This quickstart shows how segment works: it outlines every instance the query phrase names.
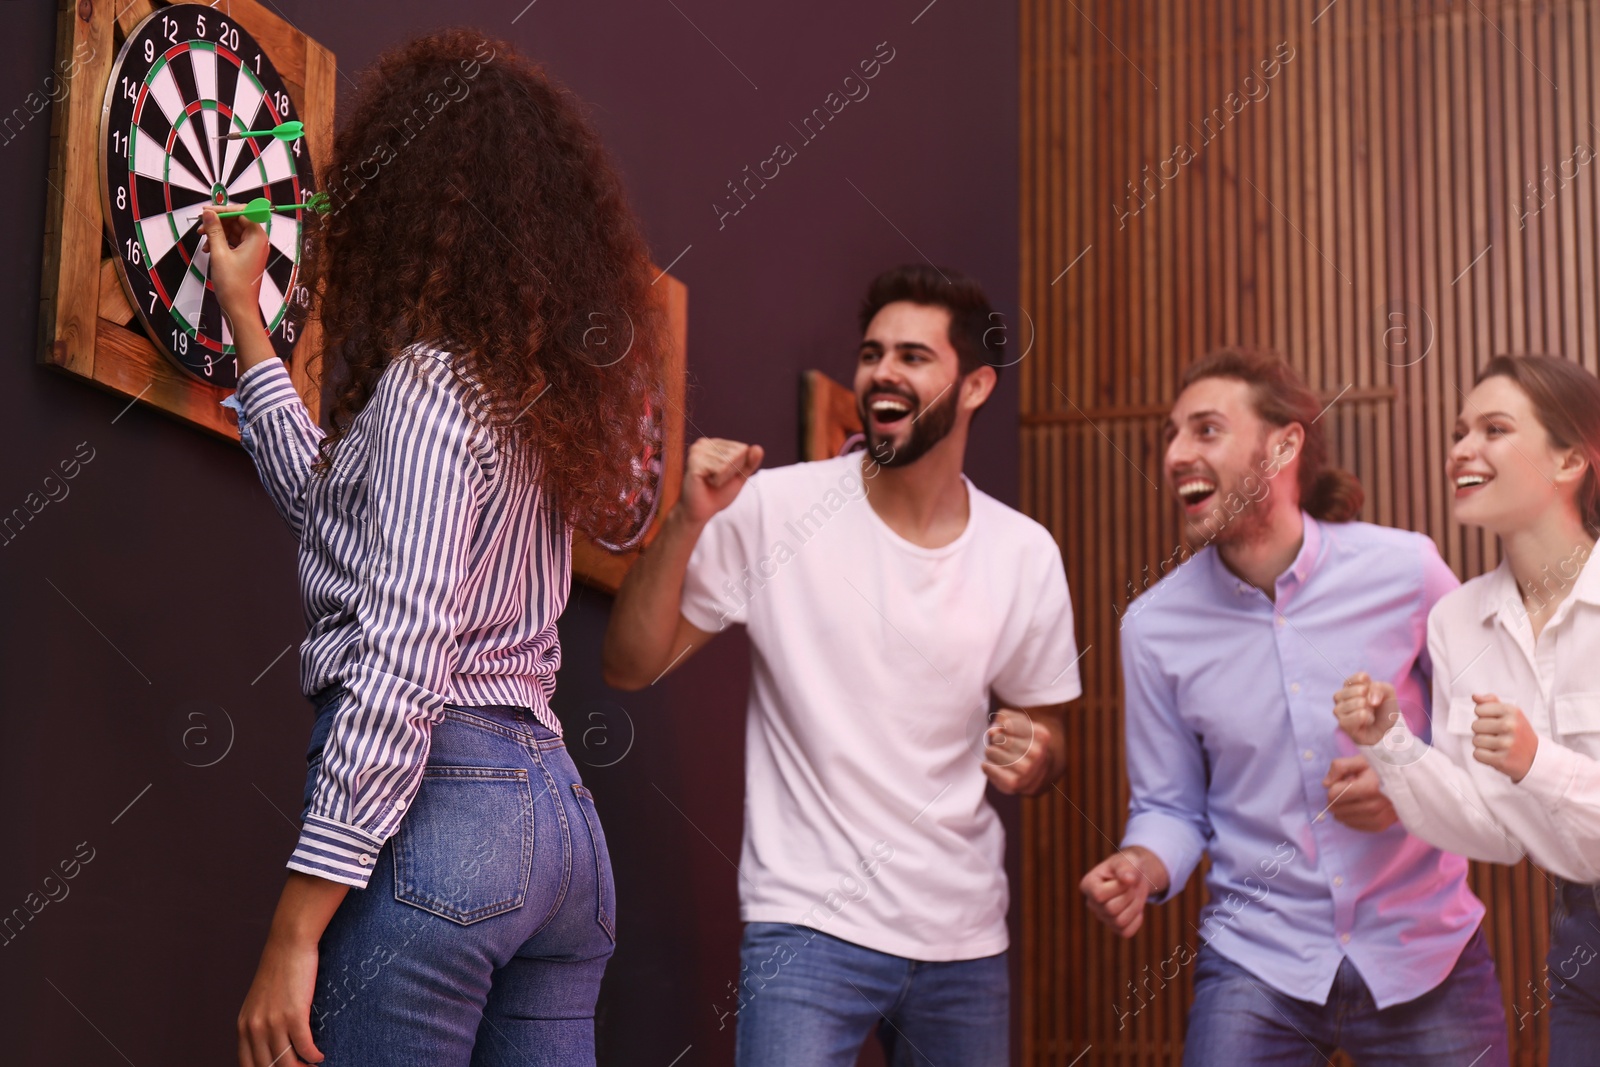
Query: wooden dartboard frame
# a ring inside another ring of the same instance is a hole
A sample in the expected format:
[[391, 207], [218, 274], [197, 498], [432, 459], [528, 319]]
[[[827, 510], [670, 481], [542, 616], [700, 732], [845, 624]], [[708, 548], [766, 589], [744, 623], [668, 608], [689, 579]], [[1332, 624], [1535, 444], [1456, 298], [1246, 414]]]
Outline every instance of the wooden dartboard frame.
[[[236, 419], [219, 404], [233, 390], [201, 382], [176, 366], [139, 330], [114, 261], [104, 253], [105, 222], [100, 186], [101, 116], [105, 89], [120, 46], [117, 34], [127, 35], [150, 14], [168, 5], [150, 0], [61, 0], [57, 36], [58, 71], [71, 71], [69, 91], [53, 108], [40, 329], [39, 362], [154, 408], [218, 436], [238, 441]], [[334, 55], [256, 0], [217, 0], [212, 6], [253, 35], [277, 70], [307, 127], [306, 138], [315, 171], [322, 174], [331, 145], [337, 72]], [[315, 421], [321, 413], [320, 331], [313, 315], [305, 324], [289, 365], [291, 378]]]
[[[238, 441], [236, 419], [219, 404], [233, 389], [209, 385], [180, 370], [134, 326], [136, 315], [127, 300], [115, 262], [104, 253], [105, 222], [100, 187], [101, 115], [105, 90], [120, 44], [116, 34], [128, 35], [148, 16], [168, 4], [145, 0], [60, 0], [57, 43], [58, 71], [72, 71], [70, 91], [54, 108], [41, 308], [39, 362], [159, 410], [220, 437]], [[662, 272], [653, 288], [665, 315], [665, 349], [662, 359], [665, 451], [660, 505], [638, 548], [616, 553], [585, 538], [574, 538], [573, 577], [602, 590], [614, 593], [644, 545], [653, 539], [680, 490], [685, 456], [687, 290], [679, 280]], [[213, 6], [252, 35], [273, 62], [305, 124], [314, 171], [324, 174], [332, 138], [337, 70], [334, 54], [255, 0], [217, 0]], [[289, 366], [291, 377], [314, 421], [321, 422], [320, 330], [313, 314], [305, 324]]]
[[829, 459], [840, 455], [850, 438], [863, 431], [854, 391], [818, 370], [807, 370], [801, 374], [800, 405], [800, 453], [804, 461]]
[[613, 551], [585, 537], [574, 536], [572, 555], [573, 578], [613, 595], [640, 553], [653, 539], [680, 494], [686, 457], [686, 381], [687, 289], [683, 283], [662, 271], [651, 288], [663, 317], [663, 348], [660, 364], [662, 380], [664, 458], [657, 509], [637, 547], [624, 551]]

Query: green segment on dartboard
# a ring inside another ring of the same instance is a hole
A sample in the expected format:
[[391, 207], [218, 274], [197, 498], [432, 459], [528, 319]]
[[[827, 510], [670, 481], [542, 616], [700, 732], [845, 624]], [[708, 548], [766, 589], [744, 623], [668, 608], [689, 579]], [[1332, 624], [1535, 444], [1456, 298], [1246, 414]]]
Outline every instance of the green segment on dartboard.
[[293, 141], [303, 136], [304, 130], [303, 122], [298, 121], [287, 121], [269, 130], [247, 130], [230, 132], [226, 138], [230, 140], [238, 140], [252, 138], [274, 137], [281, 141]]
[[329, 205], [329, 198], [327, 192], [314, 193], [306, 202], [286, 205], [274, 205], [267, 197], [258, 197], [249, 202], [244, 208], [218, 213], [217, 218], [226, 218], [240, 216], [253, 223], [266, 224], [274, 211], [291, 211], [302, 208], [314, 211], [320, 214], [327, 212]]

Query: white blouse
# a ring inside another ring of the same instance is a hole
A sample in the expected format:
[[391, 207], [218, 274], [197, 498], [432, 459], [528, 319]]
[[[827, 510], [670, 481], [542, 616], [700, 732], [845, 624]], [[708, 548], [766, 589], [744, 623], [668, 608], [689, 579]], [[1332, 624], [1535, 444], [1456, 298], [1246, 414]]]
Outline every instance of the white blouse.
[[[1476, 859], [1510, 864], [1526, 857], [1551, 873], [1575, 883], [1600, 882], [1600, 565], [1587, 547], [1577, 546], [1570, 557], [1543, 578], [1544, 590], [1572, 587], [1535, 641], [1520, 592], [1506, 562], [1439, 600], [1428, 618], [1428, 645], [1433, 664], [1432, 745], [1410, 733], [1403, 718], [1377, 745], [1362, 747], [1407, 830], [1437, 847]], [[1534, 761], [1521, 782], [1473, 758], [1472, 732], [1477, 710], [1472, 693], [1491, 693], [1520, 708], [1540, 738]]]

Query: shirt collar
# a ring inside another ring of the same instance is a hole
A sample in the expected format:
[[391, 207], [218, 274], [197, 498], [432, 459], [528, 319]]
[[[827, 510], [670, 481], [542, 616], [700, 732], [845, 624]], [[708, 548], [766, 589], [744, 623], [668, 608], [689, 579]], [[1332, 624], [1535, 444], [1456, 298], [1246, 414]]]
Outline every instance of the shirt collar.
[[[1504, 606], [1515, 612], [1524, 611], [1522, 594], [1511, 572], [1508, 559], [1503, 558], [1489, 580], [1484, 584], [1479, 597], [1479, 618], [1486, 621], [1494, 618]], [[1591, 551], [1576, 577], [1570, 599], [1594, 605], [1600, 605], [1600, 565], [1597, 561], [1600, 551]]]
[[[1279, 576], [1277, 584], [1280, 588], [1287, 582], [1291, 581], [1298, 586], [1302, 586], [1315, 568], [1319, 558], [1323, 537], [1319, 523], [1302, 510], [1303, 527], [1302, 546], [1288, 569]], [[1240, 578], [1229, 569], [1214, 546], [1210, 546], [1211, 550], [1213, 573], [1221, 584], [1239, 594], [1250, 592], [1254, 587]]]
[[1479, 597], [1478, 612], [1481, 621], [1489, 621], [1495, 618], [1503, 606], [1512, 605], [1521, 608], [1521, 597], [1507, 559], [1503, 558], [1487, 582], [1483, 584]]
[[1577, 578], [1573, 593], [1574, 599], [1593, 605], [1600, 606], [1600, 563], [1595, 562], [1600, 555], [1600, 543], [1590, 551]]
[[1302, 510], [1303, 530], [1303, 542], [1300, 550], [1290, 567], [1279, 579], [1280, 584], [1291, 577], [1302, 586], [1314, 568], [1318, 559], [1322, 542], [1322, 534], [1319, 522]]

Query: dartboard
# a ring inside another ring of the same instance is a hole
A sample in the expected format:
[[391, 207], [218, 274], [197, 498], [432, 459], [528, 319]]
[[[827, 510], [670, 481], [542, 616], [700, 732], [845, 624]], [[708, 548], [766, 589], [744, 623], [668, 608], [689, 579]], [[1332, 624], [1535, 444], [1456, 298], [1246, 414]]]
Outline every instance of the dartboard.
[[614, 541], [596, 539], [597, 544], [613, 552], [628, 551], [639, 546], [648, 532], [660, 508], [662, 483], [665, 467], [665, 429], [663, 415], [665, 408], [664, 398], [658, 389], [648, 403], [643, 418], [647, 435], [644, 452], [632, 460], [634, 487], [623, 500], [630, 517], [630, 530], [626, 535]]
[[187, 372], [208, 383], [232, 389], [238, 375], [231, 330], [208, 279], [208, 254], [199, 250], [201, 209], [206, 205], [268, 198], [275, 207], [266, 224], [271, 247], [260, 293], [260, 310], [278, 354], [287, 359], [294, 348], [296, 324], [291, 305], [306, 303], [305, 289], [297, 284], [307, 210], [299, 207], [315, 190], [310, 154], [303, 137], [270, 134], [298, 120], [288, 90], [259, 44], [223, 11], [196, 4], [176, 4], [151, 13], [127, 38], [112, 69], [102, 116], [101, 171], [108, 240], [128, 297], [154, 345]]

